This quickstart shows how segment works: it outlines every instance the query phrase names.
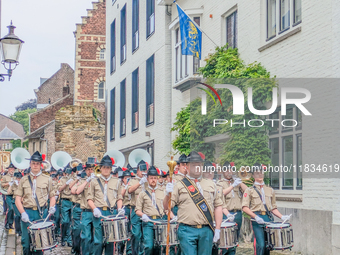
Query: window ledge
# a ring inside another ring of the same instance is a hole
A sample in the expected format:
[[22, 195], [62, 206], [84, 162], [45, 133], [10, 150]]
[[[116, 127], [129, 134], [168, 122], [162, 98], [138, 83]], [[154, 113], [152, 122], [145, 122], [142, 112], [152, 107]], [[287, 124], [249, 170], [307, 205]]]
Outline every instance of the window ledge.
[[182, 92], [183, 92], [198, 84], [196, 83], [201, 81], [201, 77], [197, 75], [191, 75], [181, 80], [176, 83], [175, 84], [173, 88]]
[[277, 38], [272, 40], [268, 43], [258, 49], [259, 52], [261, 52], [277, 44], [294, 35], [302, 31], [301, 25], [293, 30], [287, 33], [285, 33], [281, 36]]
[[276, 198], [277, 201], [292, 202], [302, 202], [303, 200], [302, 190], [290, 190], [292, 191], [284, 190], [275, 190], [275, 194]]

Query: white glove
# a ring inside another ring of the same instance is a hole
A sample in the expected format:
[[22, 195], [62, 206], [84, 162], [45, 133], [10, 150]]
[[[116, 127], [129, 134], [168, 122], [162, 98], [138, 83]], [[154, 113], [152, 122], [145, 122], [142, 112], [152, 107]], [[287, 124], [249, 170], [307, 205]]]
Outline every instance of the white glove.
[[259, 224], [264, 224], [265, 223], [263, 219], [257, 215], [255, 218], [256, 222]]
[[55, 200], [57, 200], [59, 196], [57, 196], [59, 195], [55, 196]]
[[289, 221], [291, 217], [290, 215], [282, 215], [281, 220], [285, 221]]
[[49, 214], [53, 215], [56, 211], [56, 210], [55, 206], [51, 207], [50, 206], [48, 213], [49, 211]]
[[73, 180], [74, 179], [69, 179], [66, 183], [66, 185], [69, 185]]
[[98, 218], [102, 216], [102, 215], [101, 211], [97, 208], [96, 207], [93, 211], [93, 213], [94, 217]]
[[233, 222], [235, 218], [235, 215], [230, 213], [227, 215], [228, 220], [231, 222]]
[[82, 178], [79, 176], [77, 176], [77, 180], [80, 180]]
[[242, 183], [242, 180], [239, 178], [235, 178], [235, 179], [232, 185], [233, 187], [237, 187], [238, 185]]
[[16, 180], [14, 181], [16, 185], [20, 185], [19, 184], [18, 180]]
[[93, 173], [92, 172], [90, 177], [93, 179], [97, 178], [95, 177], [97, 176]]
[[29, 217], [27, 213], [25, 212], [24, 211], [21, 215], [21, 220], [24, 222], [29, 222]]
[[122, 208], [118, 210], [118, 215], [125, 215], [125, 209]]
[[11, 181], [10, 183], [9, 181], [9, 186], [12, 186], [14, 182], [15, 181]]
[[177, 216], [174, 216], [171, 220], [170, 222], [177, 222], [178, 218]]
[[213, 242], [216, 243], [220, 238], [220, 229], [215, 229], [214, 237], [213, 238]]
[[93, 176], [91, 176], [87, 178], [86, 181], [87, 182], [89, 183], [93, 178], [91, 177]]
[[141, 218], [143, 222], [149, 222], [150, 220], [150, 218], [145, 214], [143, 214]]
[[166, 189], [166, 195], [169, 195], [170, 192], [173, 192], [174, 184], [169, 182], [168, 184], [167, 182]]
[[139, 184], [142, 185], [147, 182], [147, 177], [145, 176], [143, 176], [140, 181]]

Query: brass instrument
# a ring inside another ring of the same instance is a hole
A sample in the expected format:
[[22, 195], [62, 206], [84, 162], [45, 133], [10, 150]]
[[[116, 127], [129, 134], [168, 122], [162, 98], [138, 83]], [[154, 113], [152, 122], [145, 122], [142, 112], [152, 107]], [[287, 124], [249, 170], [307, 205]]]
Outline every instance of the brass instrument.
[[79, 159], [72, 159], [70, 163], [71, 168], [75, 168], [76, 167], [80, 164], [82, 164], [82, 161]]
[[42, 170], [43, 174], [50, 176], [51, 164], [49, 161], [44, 161], [46, 162], [42, 163]]
[[243, 183], [247, 184], [251, 184], [254, 182], [250, 179], [252, 178], [252, 173], [251, 175], [250, 168], [248, 167], [241, 167], [239, 171], [238, 172], [238, 176], [242, 181]]
[[96, 165], [94, 169], [94, 173], [98, 178], [101, 174], [100, 169], [100, 165]]

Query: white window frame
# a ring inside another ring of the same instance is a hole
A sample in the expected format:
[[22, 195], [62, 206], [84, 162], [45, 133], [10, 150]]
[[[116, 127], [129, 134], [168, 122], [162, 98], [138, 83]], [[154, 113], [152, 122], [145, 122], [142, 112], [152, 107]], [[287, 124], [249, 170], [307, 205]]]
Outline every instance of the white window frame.
[[100, 59], [101, 60], [105, 60], [105, 55], [106, 49], [104, 48], [100, 50], [99, 60]]
[[[97, 92], [98, 96], [98, 100], [104, 100], [105, 98], [105, 81], [101, 81], [98, 85], [98, 94]], [[103, 89], [102, 87], [103, 91], [103, 98], [100, 98], [99, 95], [100, 95], [99, 90], [101, 89], [100, 86], [102, 83], [103, 85]]]

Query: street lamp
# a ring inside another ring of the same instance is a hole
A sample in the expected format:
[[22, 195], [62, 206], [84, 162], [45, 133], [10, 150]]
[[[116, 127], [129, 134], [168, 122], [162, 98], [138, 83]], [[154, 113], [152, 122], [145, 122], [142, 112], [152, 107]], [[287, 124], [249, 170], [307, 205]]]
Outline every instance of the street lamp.
[[0, 81], [4, 81], [5, 80], [5, 76], [8, 76], [9, 81], [10, 79], [13, 71], [19, 63], [18, 61], [21, 48], [23, 41], [17, 36], [14, 34], [14, 30], [16, 27], [12, 25], [12, 21], [11, 24], [8, 26], [9, 32], [6, 36], [0, 39], [1, 48], [2, 52], [2, 63], [8, 72], [7, 74], [0, 74]]

